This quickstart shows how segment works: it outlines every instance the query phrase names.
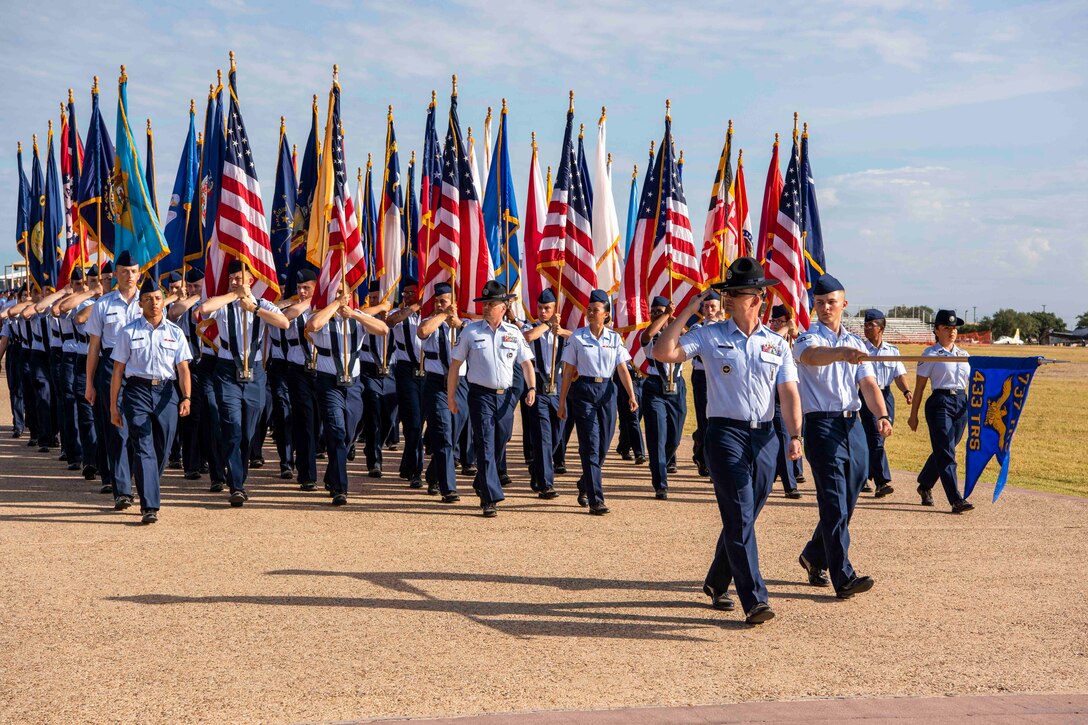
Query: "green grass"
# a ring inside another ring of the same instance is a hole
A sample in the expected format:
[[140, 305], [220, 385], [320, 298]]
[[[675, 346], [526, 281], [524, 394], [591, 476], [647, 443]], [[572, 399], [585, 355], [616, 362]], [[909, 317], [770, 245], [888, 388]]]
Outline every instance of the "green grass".
[[[1013, 443], [1008, 485], [1050, 492], [1088, 497], [1088, 348], [1065, 348], [1026, 346], [967, 347], [974, 354], [1000, 356], [1041, 356], [1070, 361], [1066, 364], [1041, 366], [1035, 374]], [[928, 432], [921, 408], [918, 432], [911, 432], [906, 424], [909, 408], [899, 393], [895, 390], [897, 415], [894, 433], [887, 443], [889, 462], [893, 469], [915, 472], [921, 469], [930, 452]], [[690, 435], [696, 423], [689, 384], [689, 412], [684, 433]], [[998, 469], [996, 461], [992, 461], [980, 480], [986, 483], [994, 483]], [[963, 482], [965, 446], [961, 443], [958, 452], [960, 486]], [[922, 353], [923, 346], [904, 345], [900, 351], [905, 355], [916, 355]], [[915, 363], [906, 363], [909, 383], [913, 391]]]

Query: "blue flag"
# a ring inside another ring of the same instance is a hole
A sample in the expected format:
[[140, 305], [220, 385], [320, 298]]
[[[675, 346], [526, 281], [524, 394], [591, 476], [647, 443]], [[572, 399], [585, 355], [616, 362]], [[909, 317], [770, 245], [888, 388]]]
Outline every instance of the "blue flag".
[[405, 246], [402, 257], [400, 292], [404, 290], [404, 280], [409, 277], [418, 280], [418, 239], [419, 209], [415, 189], [415, 157], [413, 152], [408, 168], [407, 192], [405, 196], [401, 219], [405, 241]]
[[[375, 271], [377, 266], [375, 254], [377, 236], [378, 218], [372, 182], [372, 161], [368, 157], [363, 194], [362, 227], [362, 240], [367, 263], [369, 281], [377, 281]], [[368, 292], [360, 286], [358, 290], [360, 301], [365, 301]]]
[[287, 139], [282, 116], [281, 121], [278, 156], [279, 160], [275, 184], [270, 229], [270, 238], [271, 250], [278, 275], [287, 275], [288, 273], [294, 215], [298, 188], [291, 152], [291, 147]]
[[589, 173], [587, 161], [584, 149], [584, 127], [580, 129], [578, 138], [577, 153], [578, 176], [580, 177], [583, 192], [586, 203], [587, 216], [587, 220], [592, 220], [593, 206], [593, 191]]
[[169, 249], [169, 254], [157, 263], [153, 274], [161, 283], [168, 274], [183, 269], [187, 240], [190, 235], [190, 227], [196, 228], [197, 224], [198, 204], [199, 152], [195, 124], [195, 113], [191, 108], [189, 128], [181, 156], [168, 210], [164, 233]]
[[114, 160], [114, 146], [100, 110], [97, 82], [92, 91], [92, 106], [83, 162], [80, 172], [78, 195], [79, 213], [90, 236], [100, 245], [99, 255], [103, 249], [112, 256], [114, 247], [114, 226], [107, 211]]
[[114, 255], [129, 251], [142, 274], [170, 252], [158, 224], [128, 117], [127, 88], [127, 76], [122, 74], [119, 80], [119, 91], [116, 131], [117, 145], [115, 150], [113, 174], [110, 180], [110, 191], [108, 207], [111, 219], [114, 223]]
[[315, 95], [313, 100], [311, 129], [307, 140], [298, 177], [298, 186], [292, 218], [292, 234], [290, 244], [288, 278], [286, 289], [283, 294], [288, 297], [295, 295], [297, 290], [297, 273], [306, 268], [317, 270], [306, 260], [306, 241], [311, 209], [317, 184], [320, 158], [318, 147], [318, 109]]
[[56, 287], [62, 256], [62, 251], [66, 246], [66, 237], [64, 201], [59, 178], [59, 171], [54, 152], [54, 135], [51, 126], [48, 137], [47, 168], [45, 182], [45, 200], [43, 216], [43, 230], [41, 272], [42, 286]]
[[491, 257], [497, 267], [493, 270], [495, 279], [505, 285], [508, 290], [514, 291], [519, 283], [520, 255], [517, 234], [520, 224], [513, 181], [511, 174], [506, 130], [507, 110], [504, 102], [500, 117], [496, 141], [487, 183], [482, 211], [486, 237]]
[[22, 147], [20, 142], [17, 152], [18, 172], [19, 178], [16, 219], [17, 223], [16, 230], [16, 244], [19, 254], [25, 258], [28, 252], [27, 246], [29, 237], [29, 226], [31, 195], [30, 183], [23, 168]]
[[1026, 400], [1033, 375], [1040, 362], [1040, 358], [1025, 358], [982, 356], [971, 356], [968, 395], [968, 409], [965, 498], [969, 497], [980, 476], [992, 458], [996, 458], [1001, 466], [996, 482], [993, 500], [997, 500], [1007, 480], [1012, 440]]
[[215, 231], [221, 187], [226, 139], [225, 140], [224, 106], [229, 105], [224, 101], [223, 92], [224, 88], [220, 80], [214, 91], [215, 102], [211, 117], [206, 121], [202, 157], [200, 186], [202, 247], [201, 254], [203, 256]]
[[154, 144], [150, 118], [147, 122], [146, 155], [146, 162], [145, 171], [146, 181], [152, 208], [156, 222], [160, 221], [159, 211], [157, 201], [157, 194], [155, 164], [154, 159]]
[[825, 272], [826, 268], [821, 226], [814, 181], [809, 158], [808, 136], [807, 131], [802, 135], [800, 155], [800, 170], [801, 228], [805, 257], [806, 285], [809, 289], [810, 308], [814, 299], [811, 290], [812, 282]]
[[639, 197], [637, 177], [637, 166], [633, 171], [630, 190], [623, 258], [626, 264], [626, 262], [637, 225]]
[[33, 144], [33, 153], [29, 202], [28, 228], [29, 232], [29, 243], [27, 252], [28, 264], [27, 272], [31, 291], [40, 291], [47, 283], [43, 278], [44, 240], [45, 183], [42, 172], [36, 135]]

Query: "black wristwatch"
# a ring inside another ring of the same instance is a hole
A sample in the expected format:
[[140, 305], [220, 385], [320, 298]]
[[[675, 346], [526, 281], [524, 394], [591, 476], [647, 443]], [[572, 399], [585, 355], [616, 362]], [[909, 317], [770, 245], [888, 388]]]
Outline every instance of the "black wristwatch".
[[190, 396], [184, 396], [180, 398], [179, 403], [182, 402], [189, 401], [191, 400]]
[[890, 416], [886, 415], [878, 417], [878, 420], [888, 420], [890, 424], [892, 422]]

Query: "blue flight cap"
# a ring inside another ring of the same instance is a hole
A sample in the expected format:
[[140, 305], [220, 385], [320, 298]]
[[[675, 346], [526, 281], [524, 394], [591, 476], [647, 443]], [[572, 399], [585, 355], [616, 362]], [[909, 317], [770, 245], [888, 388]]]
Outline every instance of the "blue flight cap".
[[84, 273], [83, 268], [77, 267], [72, 270], [70, 277], [71, 281], [79, 281], [84, 279]]
[[141, 284], [139, 292], [140, 296], [158, 291], [160, 291], [160, 286], [149, 277]]
[[589, 299], [590, 304], [597, 302], [606, 304], [606, 310], [609, 305], [610, 301], [606, 292], [601, 289], [594, 289], [591, 293]]
[[874, 321], [885, 320], [886, 318], [885, 314], [880, 309], [872, 308], [866, 311], [864, 319], [865, 322], [870, 322]]
[[815, 282], [812, 287], [812, 292], [814, 296], [825, 295], [837, 291], [844, 291], [844, 287], [837, 278], [829, 274], [822, 274]]
[[296, 276], [297, 282], [299, 284], [309, 282], [316, 282], [317, 278], [317, 273], [313, 270], [308, 268], [304, 268], [299, 270]]
[[106, 274], [113, 274], [113, 266], [112, 261], [108, 260], [102, 264], [101, 270], [101, 274], [105, 275]]
[[415, 277], [407, 276], [402, 279], [401, 284], [403, 288], [414, 286], [418, 286], [418, 281]]
[[704, 300], [715, 300], [720, 301], [721, 298], [720, 293], [712, 289], [711, 289], [705, 297]]
[[115, 266], [119, 267], [126, 266], [137, 266], [129, 250], [124, 250], [118, 254], [114, 260]]
[[663, 308], [668, 306], [669, 302], [667, 298], [659, 295], [654, 297], [651, 302], [650, 307], [661, 307]]
[[774, 318], [783, 318], [792, 319], [792, 316], [788, 308], [785, 305], [780, 304], [772, 306], [771, 317]]
[[373, 293], [381, 291], [381, 286], [380, 281], [375, 280], [370, 282], [368, 286], [368, 293]]
[[[538, 297], [537, 302], [540, 304], [556, 303], [556, 297], [554, 293], [551, 289], [544, 289]], [[591, 296], [591, 302], [593, 301]]]
[[86, 272], [86, 277], [93, 277], [97, 278], [99, 275], [99, 270], [98, 265], [92, 264], [90, 268]]
[[194, 284], [203, 280], [204, 276], [202, 270], [191, 268], [185, 272], [185, 280], [187, 283]]
[[443, 282], [434, 285], [434, 294], [435, 296], [447, 294], [452, 294], [452, 287], [449, 283]]
[[167, 284], [173, 284], [182, 280], [180, 273], [175, 271], [168, 274], [166, 280]]

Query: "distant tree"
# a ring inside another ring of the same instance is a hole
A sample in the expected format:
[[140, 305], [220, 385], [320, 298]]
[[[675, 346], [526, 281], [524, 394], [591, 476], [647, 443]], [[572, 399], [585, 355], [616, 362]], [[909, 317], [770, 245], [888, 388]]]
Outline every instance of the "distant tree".
[[1019, 328], [1022, 339], [1038, 338], [1041, 328], [1040, 322], [1030, 314], [1007, 308], [999, 310], [991, 317], [991, 330], [995, 339], [1005, 336], [1012, 337]]
[[1077, 328], [1088, 327], [1088, 311], [1080, 315], [1077, 319], [1076, 324]]
[[1038, 337], [1040, 343], [1045, 345], [1050, 344], [1050, 333], [1054, 331], [1063, 331], [1066, 329], [1064, 320], [1053, 313], [1036, 311], [1029, 314], [1039, 323]]
[[933, 308], [926, 306], [906, 306], [898, 305], [890, 308], [886, 313], [887, 317], [892, 318], [915, 318], [930, 321], [934, 314]]

